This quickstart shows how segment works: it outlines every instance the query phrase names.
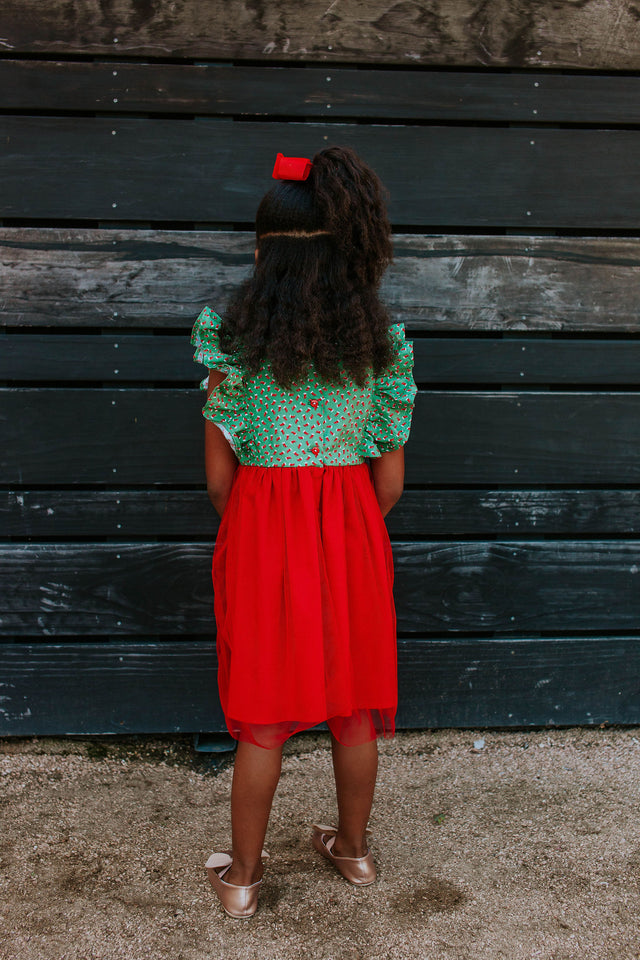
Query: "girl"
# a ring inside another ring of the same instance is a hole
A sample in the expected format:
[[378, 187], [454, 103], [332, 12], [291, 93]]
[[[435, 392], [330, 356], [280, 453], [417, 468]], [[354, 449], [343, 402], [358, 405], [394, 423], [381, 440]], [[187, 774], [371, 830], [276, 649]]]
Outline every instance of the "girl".
[[210, 368], [204, 413], [207, 490], [221, 521], [213, 557], [219, 693], [228, 731], [238, 742], [231, 792], [232, 853], [214, 853], [207, 862], [208, 876], [227, 914], [245, 918], [255, 913], [263, 871], [263, 844], [280, 771], [283, 741], [326, 720], [330, 730], [338, 809], [338, 827], [313, 824], [312, 844], [352, 884], [374, 882], [375, 868], [366, 837], [377, 773], [377, 736], [394, 737], [397, 702], [396, 632], [391, 545], [383, 518], [401, 496], [404, 479], [404, 444], [408, 438], [416, 388], [412, 375], [413, 351], [400, 324], [391, 325], [377, 294], [380, 280], [393, 252], [379, 177], [350, 149], [332, 146], [310, 160], [278, 156], [273, 175], [279, 182], [264, 196], [257, 213], [255, 268], [222, 319], [206, 307], [197, 319], [192, 336], [196, 360]]

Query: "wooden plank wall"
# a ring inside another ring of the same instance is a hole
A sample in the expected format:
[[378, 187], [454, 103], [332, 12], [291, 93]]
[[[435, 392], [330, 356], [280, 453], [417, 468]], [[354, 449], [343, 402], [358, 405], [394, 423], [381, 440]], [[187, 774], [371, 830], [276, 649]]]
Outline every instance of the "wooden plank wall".
[[331, 143], [351, 144], [377, 168], [390, 190], [396, 257], [383, 288], [395, 322], [404, 322], [414, 343], [419, 394], [407, 458], [407, 492], [387, 518], [395, 555], [402, 727], [640, 723], [640, 22], [632, 0], [570, 4], [459, 0], [406, 3], [197, 2], [141, 4], [6, 0], [0, 13], [0, 391], [2, 395], [0, 729], [2, 735], [224, 730], [216, 694], [211, 556], [218, 522], [203, 489], [201, 399], [187, 335], [204, 303], [221, 310], [253, 262], [252, 220], [277, 150], [306, 156]]

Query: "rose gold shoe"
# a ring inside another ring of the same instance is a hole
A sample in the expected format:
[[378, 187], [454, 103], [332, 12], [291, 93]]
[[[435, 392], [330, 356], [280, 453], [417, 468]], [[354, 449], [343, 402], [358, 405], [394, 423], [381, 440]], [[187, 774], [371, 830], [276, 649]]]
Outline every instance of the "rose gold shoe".
[[[313, 847], [335, 866], [339, 873], [352, 884], [362, 886], [373, 883], [376, 879], [376, 869], [371, 852], [368, 848], [366, 855], [358, 858], [336, 856], [332, 853], [337, 827], [319, 824], [312, 824], [313, 830], [311, 839]], [[367, 827], [366, 834], [372, 833]]]
[[[257, 910], [259, 889], [262, 883], [262, 878], [254, 883], [244, 886], [229, 883], [222, 879], [232, 864], [232, 857], [226, 852], [212, 853], [205, 865], [209, 879], [226, 913], [235, 918], [246, 918], [252, 916]], [[266, 858], [270, 855], [262, 849], [262, 857]]]

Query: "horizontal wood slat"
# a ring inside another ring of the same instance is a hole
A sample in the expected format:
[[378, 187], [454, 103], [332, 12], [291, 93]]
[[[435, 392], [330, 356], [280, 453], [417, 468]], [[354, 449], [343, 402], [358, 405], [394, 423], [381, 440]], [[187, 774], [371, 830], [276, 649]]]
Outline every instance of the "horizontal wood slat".
[[0, 202], [0, 216], [11, 218], [207, 221], [253, 223], [259, 199], [268, 188], [275, 152], [309, 156], [334, 142], [354, 147], [375, 168], [390, 191], [389, 213], [394, 224], [572, 228], [637, 228], [640, 224], [640, 130], [585, 130], [427, 126], [234, 122], [222, 119], [178, 120], [166, 119], [5, 117], [0, 118], [0, 136], [5, 146], [0, 158], [0, 176], [5, 187]]
[[7, 418], [4, 449], [0, 451], [0, 463], [9, 483], [84, 483], [115, 484], [200, 483], [204, 480], [202, 407], [205, 397], [199, 390], [79, 390], [33, 389], [0, 391], [0, 406]]
[[185, 0], [178, 7], [165, 1], [144, 7], [132, 0], [96, 5], [85, 0], [51, 0], [46, 5], [37, 0], [5, 0], [0, 18], [0, 32], [6, 52], [121, 55], [290, 61], [323, 61], [511, 67], [533, 66], [632, 70], [640, 68], [640, 42], [637, 12], [633, 0], [621, 0], [616, 4], [587, 2], [562, 4], [549, 0], [539, 0], [534, 8], [525, 0], [505, 4], [497, 0], [437, 0], [427, 4], [347, 0], [338, 6], [312, 0], [301, 5], [297, 0], [280, 0], [267, 4], [249, 4], [241, 0], [213, 3]]
[[[503, 339], [421, 338], [414, 335], [414, 378], [423, 385], [442, 383], [497, 384], [640, 384], [640, 340], [573, 339], [569, 340]], [[98, 335], [60, 334], [21, 334], [0, 336], [0, 378], [15, 382], [78, 382], [96, 380], [106, 383], [129, 381], [182, 382], [194, 380], [199, 371], [185, 346], [188, 340], [171, 335]]]
[[419, 338], [414, 338], [414, 373], [417, 381], [425, 385], [441, 383], [502, 384], [640, 384], [640, 340], [569, 339], [538, 340], [520, 337], [516, 339], [440, 338]]
[[[640, 475], [640, 393], [433, 391], [418, 392], [411, 435], [407, 445], [406, 482], [438, 485], [547, 484], [578, 486], [590, 483], [615, 486], [637, 483]], [[0, 390], [0, 404], [6, 415], [5, 442], [0, 457], [6, 483], [24, 485], [93, 483], [112, 486], [123, 484], [199, 484], [205, 478], [202, 457], [202, 394], [199, 390], [17, 388]]]
[[640, 123], [640, 77], [554, 74], [535, 71], [525, 74], [403, 70], [281, 67], [210, 64], [103, 63], [4, 60], [0, 62], [0, 109], [68, 111], [133, 112], [234, 116], [383, 118], [493, 122], [624, 124]]
[[[408, 489], [385, 519], [391, 537], [515, 535], [595, 536], [640, 534], [640, 490], [416, 490]], [[6, 491], [0, 495], [0, 524], [8, 537], [50, 539], [86, 537], [103, 538], [211, 538], [218, 530], [218, 518], [204, 490], [72, 490]]]
[[[426, 236], [397, 234], [394, 238], [395, 259], [383, 283], [383, 295], [395, 320], [417, 330], [576, 331], [637, 331], [640, 312], [640, 239], [580, 238]], [[253, 262], [254, 236], [246, 232], [0, 228], [0, 297], [3, 323], [12, 326], [176, 328], [186, 332], [205, 303], [223, 312], [228, 299], [247, 274]]]
[[[595, 639], [439, 640], [414, 639], [398, 641], [399, 704], [397, 728], [554, 725], [614, 723], [631, 724], [640, 722], [639, 639], [625, 637]], [[3, 707], [0, 713], [0, 735], [40, 735], [199, 732], [226, 731], [218, 699], [215, 651], [212, 642], [190, 641], [180, 642], [148, 642], [2, 644], [0, 650], [5, 681]]]
[[[640, 620], [640, 540], [608, 541], [468, 542], [394, 542], [395, 590], [399, 632], [421, 633], [466, 632], [477, 635], [496, 632], [522, 636], [530, 632], [637, 631]], [[172, 635], [212, 634], [215, 630], [211, 578], [212, 543], [154, 543], [5, 545], [2, 549], [2, 627], [8, 634], [26, 637]]]

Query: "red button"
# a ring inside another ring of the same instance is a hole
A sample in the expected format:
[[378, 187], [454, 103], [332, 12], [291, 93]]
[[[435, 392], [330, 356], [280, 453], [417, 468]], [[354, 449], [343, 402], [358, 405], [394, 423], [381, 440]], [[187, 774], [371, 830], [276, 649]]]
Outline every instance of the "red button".
[[319, 400], [315, 398], [314, 398], [309, 401], [311, 406], [315, 408], [317, 408], [319, 403]]
[[317, 445], [313, 447], [310, 452], [315, 456], [317, 457], [320, 451], [319, 447]]

